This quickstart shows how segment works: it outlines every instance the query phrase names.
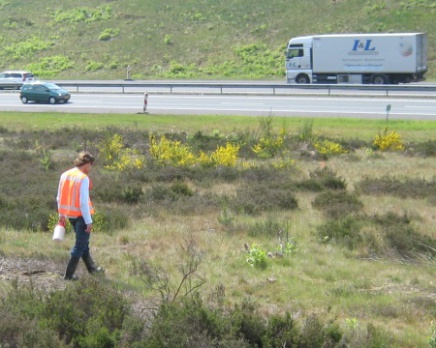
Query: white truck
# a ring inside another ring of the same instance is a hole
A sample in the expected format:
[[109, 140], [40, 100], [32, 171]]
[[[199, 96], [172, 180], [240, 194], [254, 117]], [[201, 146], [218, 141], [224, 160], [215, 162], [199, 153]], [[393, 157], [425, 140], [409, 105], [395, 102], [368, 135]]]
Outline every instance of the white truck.
[[380, 33], [376, 34], [339, 34], [321, 35], [291, 38], [286, 51], [286, 83], [326, 83], [330, 84], [343, 83], [349, 84], [353, 83], [366, 84], [370, 83], [377, 84], [392, 84], [414, 82], [424, 80], [424, 75], [427, 70], [427, 33]]

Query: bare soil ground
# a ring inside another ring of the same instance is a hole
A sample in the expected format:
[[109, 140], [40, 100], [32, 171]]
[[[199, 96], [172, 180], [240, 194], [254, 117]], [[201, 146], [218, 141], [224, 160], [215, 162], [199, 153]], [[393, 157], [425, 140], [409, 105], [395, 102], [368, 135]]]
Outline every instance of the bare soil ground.
[[[35, 289], [50, 291], [64, 289], [66, 285], [66, 281], [63, 280], [63, 273], [66, 266], [52, 260], [29, 259], [7, 258], [0, 256], [0, 289], [4, 289], [8, 285], [16, 284], [19, 286], [29, 286]], [[85, 274], [79, 265], [77, 272], [78, 276]]]

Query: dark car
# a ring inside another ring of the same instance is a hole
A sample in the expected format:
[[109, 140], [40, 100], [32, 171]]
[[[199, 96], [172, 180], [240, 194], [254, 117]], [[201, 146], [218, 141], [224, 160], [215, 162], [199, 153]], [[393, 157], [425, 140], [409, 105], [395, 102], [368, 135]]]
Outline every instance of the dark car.
[[51, 104], [60, 103], [67, 103], [71, 96], [69, 92], [63, 89], [57, 85], [53, 83], [49, 82], [35, 81], [35, 82], [23, 84], [20, 93], [20, 98], [23, 104], [25, 104], [29, 101], [42, 102], [47, 102]]

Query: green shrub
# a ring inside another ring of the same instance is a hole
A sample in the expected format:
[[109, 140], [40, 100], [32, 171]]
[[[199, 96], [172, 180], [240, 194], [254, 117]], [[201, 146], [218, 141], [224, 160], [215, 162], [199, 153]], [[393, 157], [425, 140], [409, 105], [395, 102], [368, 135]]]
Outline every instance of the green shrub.
[[165, 185], [161, 184], [154, 184], [151, 188], [145, 192], [145, 196], [144, 198], [147, 202], [154, 203], [159, 203], [159, 204], [171, 202], [176, 200], [177, 196], [175, 192], [169, 187]]
[[141, 201], [140, 200], [142, 195], [143, 195], [142, 188], [138, 186], [133, 186], [127, 185], [129, 186], [124, 187], [122, 191], [121, 192], [121, 202], [129, 204], [136, 204]]
[[287, 312], [283, 315], [271, 315], [268, 319], [267, 326], [264, 335], [262, 339], [263, 346], [268, 347], [292, 347], [297, 345], [299, 341], [300, 336], [300, 332], [295, 321], [289, 312]]
[[68, 287], [63, 291], [59, 291], [52, 294], [46, 299], [40, 315], [40, 319], [43, 325], [56, 330], [59, 336], [68, 344], [72, 342], [76, 345], [82, 347], [92, 347], [92, 343], [99, 342], [105, 342], [109, 344], [105, 347], [114, 347], [115, 343], [118, 339], [119, 331], [123, 326], [123, 322], [128, 312], [128, 307], [121, 295], [114, 291], [110, 291], [102, 284], [89, 277], [80, 280], [73, 285]]
[[100, 33], [99, 38], [100, 41], [107, 41], [116, 36], [119, 34], [119, 29], [112, 29], [109, 28], [105, 29]]
[[93, 9], [88, 8], [84, 7], [80, 7], [71, 9], [67, 9], [57, 10], [53, 15], [55, 22], [78, 23], [83, 22], [87, 23], [97, 21], [110, 19], [112, 16], [112, 7], [108, 5], [104, 6], [100, 6]]
[[5, 347], [32, 347], [59, 348], [68, 347], [68, 345], [59, 338], [56, 331], [52, 329], [43, 327], [35, 320], [10, 310], [0, 309], [0, 346]]
[[304, 320], [304, 322], [301, 334], [300, 342], [298, 347], [305, 348], [322, 348], [325, 340], [324, 335], [323, 329], [323, 325], [319, 319], [316, 315], [312, 315]]
[[256, 244], [253, 244], [249, 249], [248, 251], [248, 255], [246, 259], [246, 262], [251, 266], [256, 268], [265, 269], [267, 266], [267, 252], [261, 248], [261, 247]]
[[93, 72], [104, 68], [104, 64], [100, 62], [92, 61], [88, 61], [85, 67], [85, 71], [89, 72]]
[[347, 247], [352, 250], [356, 248], [361, 245], [362, 241], [362, 237], [360, 232], [362, 227], [362, 220], [350, 215], [343, 218], [328, 221], [323, 224], [319, 225], [316, 229], [316, 234], [318, 241], [325, 243], [336, 243]]
[[248, 226], [247, 231], [247, 235], [253, 237], [257, 236], [261, 236], [278, 237], [283, 230], [287, 227], [286, 224], [278, 221], [275, 221], [269, 217], [266, 221], [262, 222], [256, 222], [253, 224]]
[[189, 197], [193, 196], [194, 192], [193, 194], [192, 188], [191, 190], [186, 183], [182, 182], [175, 182], [175, 183], [171, 185], [171, 189], [176, 195], [181, 197], [185, 196]]

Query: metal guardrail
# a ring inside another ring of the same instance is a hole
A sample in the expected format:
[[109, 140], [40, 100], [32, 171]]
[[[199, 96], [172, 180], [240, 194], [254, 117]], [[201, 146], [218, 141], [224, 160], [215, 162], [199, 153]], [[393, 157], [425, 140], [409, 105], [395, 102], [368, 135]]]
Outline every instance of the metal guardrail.
[[[274, 96], [280, 91], [283, 94], [289, 94], [294, 90], [309, 90], [321, 92], [330, 95], [337, 91], [345, 91], [378, 92], [388, 96], [394, 92], [402, 92], [403, 94], [423, 92], [426, 93], [436, 93], [436, 85], [424, 84], [390, 85], [374, 85], [370, 84], [366, 85], [346, 84], [299, 84], [261, 83], [255, 82], [233, 83], [197, 82], [143, 82], [129, 81], [117, 82], [107, 81], [89, 82], [67, 81], [54, 81], [58, 86], [75, 88], [78, 94], [80, 90], [93, 88], [104, 89], [110, 88], [114, 89], [118, 89], [123, 93], [134, 92], [138, 93], [145, 92], [138, 89], [145, 88], [154, 88], [158, 89], [162, 92], [175, 93], [175, 90], [184, 90], [194, 94], [196, 89], [198, 94], [216, 90], [218, 94], [240, 93], [244, 93], [240, 90], [245, 90], [249, 89], [255, 91], [270, 90]], [[6, 83], [1, 83], [0, 88], [16, 88], [18, 84]]]
[[381, 92], [388, 96], [393, 92], [407, 92], [414, 93], [419, 92], [432, 93], [436, 93], [436, 85], [423, 84], [403, 85], [367, 85], [345, 84], [298, 84], [298, 85], [262, 83], [236, 83], [182, 82], [133, 82], [129, 81], [123, 82], [64, 82], [60, 81], [55, 83], [64, 87], [74, 87], [78, 93], [81, 88], [120, 88], [122, 93], [126, 93], [127, 91], [142, 88], [156, 88], [173, 93], [177, 90], [199, 90], [199, 93], [204, 93], [205, 90], [212, 91], [216, 90], [218, 94], [235, 93], [241, 93], [241, 90], [245, 90], [249, 89], [254, 91], [265, 90], [270, 90], [274, 96], [280, 91], [288, 93], [293, 90], [316, 90], [325, 92], [327, 95], [331, 95], [333, 91], [346, 91]]

